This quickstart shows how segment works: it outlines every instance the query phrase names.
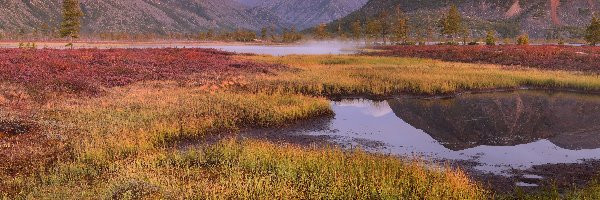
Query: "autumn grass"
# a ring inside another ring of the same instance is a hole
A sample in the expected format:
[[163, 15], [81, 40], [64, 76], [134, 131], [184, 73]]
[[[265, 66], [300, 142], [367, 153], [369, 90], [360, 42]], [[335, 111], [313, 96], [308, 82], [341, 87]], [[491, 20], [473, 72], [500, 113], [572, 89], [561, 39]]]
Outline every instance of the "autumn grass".
[[71, 140], [71, 151], [53, 166], [40, 166], [35, 170], [21, 174], [0, 174], [3, 195], [12, 199], [30, 198], [37, 199], [138, 199], [142, 198], [157, 199], [210, 199], [269, 198], [314, 199], [331, 198], [344, 199], [393, 198], [461, 199], [481, 199], [488, 193], [460, 172], [442, 168], [430, 168], [416, 161], [405, 161], [395, 157], [371, 154], [359, 151], [348, 152], [335, 148], [302, 147], [291, 145], [278, 145], [267, 142], [242, 140], [225, 140], [213, 145], [200, 145], [185, 151], [173, 150], [174, 141], [201, 138], [210, 134], [234, 131], [246, 127], [270, 127], [283, 125], [292, 121], [331, 114], [329, 102], [323, 98], [305, 96], [294, 94], [276, 94], [250, 93], [230, 90], [210, 91], [196, 87], [185, 87], [173, 82], [148, 82], [114, 89], [105, 97], [73, 99], [48, 106], [45, 115], [51, 120], [59, 122], [64, 129], [75, 128], [76, 132], [64, 134]]
[[261, 56], [247, 56], [243, 58], [257, 61], [283, 64], [298, 68], [298, 70], [285, 72], [275, 76], [269, 76], [256, 80], [248, 89], [253, 91], [270, 92], [296, 93], [319, 96], [362, 96], [381, 97], [405, 94], [430, 95], [450, 94], [463, 91], [505, 88], [516, 88], [525, 86], [554, 89], [571, 89], [586, 92], [600, 92], [600, 75], [586, 75], [575, 72], [555, 71], [545, 71], [533, 69], [515, 68], [505, 68], [495, 65], [470, 64], [446, 62], [428, 59], [361, 56], [287, 56], [283, 57]]
[[312, 147], [308, 148], [289, 145], [276, 145], [268, 142], [224, 140], [214, 145], [181, 152], [161, 151], [140, 156], [133, 160], [126, 160], [98, 165], [72, 163], [60, 165], [56, 172], [39, 176], [22, 182], [38, 182], [42, 183], [28, 185], [27, 198], [67, 199], [74, 198], [134, 199], [318, 199], [484, 199], [488, 193], [466, 177], [463, 173], [450, 171], [444, 168], [428, 168], [418, 162], [406, 162], [390, 156], [368, 154], [361, 151], [349, 152], [334, 148], [326, 149]]
[[578, 89], [584, 91], [599, 91], [600, 83], [599, 77], [568, 72], [552, 72], [524, 69], [505, 69], [498, 66], [452, 63], [431, 60], [356, 56], [293, 56], [281, 57], [259, 56], [244, 56], [237, 59], [286, 64], [293, 68], [260, 75], [245, 74], [243, 78], [248, 83], [236, 85], [226, 84], [221, 87], [196, 86], [172, 81], [144, 81], [118, 87], [102, 88], [106, 92], [99, 96], [57, 99], [30, 108], [36, 110], [36, 116], [60, 131], [56, 134], [68, 142], [68, 150], [51, 165], [38, 165], [30, 170], [14, 174], [0, 172], [0, 198], [21, 199], [181, 199], [262, 199], [266, 198], [289, 199], [489, 199], [490, 194], [459, 171], [440, 167], [424, 166], [421, 162], [356, 151], [350, 152], [336, 148], [303, 147], [248, 140], [224, 140], [215, 144], [200, 144], [190, 149], [180, 149], [176, 142], [188, 140], [200, 140], [213, 134], [238, 131], [245, 128], [282, 126], [294, 121], [333, 114], [326, 97], [349, 95], [381, 96], [405, 94], [444, 94], [466, 90], [528, 86]]
[[95, 148], [102, 145], [112, 145], [121, 147], [134, 146], [138, 148], [151, 148], [177, 140], [198, 138], [210, 134], [236, 131], [245, 127], [267, 127], [280, 126], [292, 121], [332, 114], [327, 101], [322, 98], [315, 98], [289, 94], [275, 94], [269, 95], [257, 93], [236, 93], [224, 91], [214, 91], [210, 92], [198, 87], [181, 87], [174, 83], [159, 82], [134, 85], [114, 90], [112, 95], [105, 97], [67, 103], [61, 106], [53, 117], [58, 121], [62, 121], [83, 130], [85, 140], [81, 149]]

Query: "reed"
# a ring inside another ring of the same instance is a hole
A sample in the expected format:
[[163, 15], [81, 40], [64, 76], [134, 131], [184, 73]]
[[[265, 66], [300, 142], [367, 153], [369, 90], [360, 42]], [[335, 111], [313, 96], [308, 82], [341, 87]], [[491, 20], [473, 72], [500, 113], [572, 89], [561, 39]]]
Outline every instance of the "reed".
[[517, 88], [526, 86], [553, 89], [571, 89], [586, 92], [600, 92], [600, 76], [566, 71], [549, 71], [521, 68], [511, 68], [494, 65], [458, 63], [416, 58], [374, 57], [370, 56], [289, 56], [283, 57], [261, 56], [243, 57], [257, 61], [282, 64], [297, 68], [297, 70], [290, 70], [279, 72], [277, 76], [263, 76], [253, 81], [245, 89], [252, 91], [272, 93], [296, 93], [317, 96], [367, 96], [382, 97], [406, 94], [427, 95], [438, 95], [451, 94], [463, 91]]

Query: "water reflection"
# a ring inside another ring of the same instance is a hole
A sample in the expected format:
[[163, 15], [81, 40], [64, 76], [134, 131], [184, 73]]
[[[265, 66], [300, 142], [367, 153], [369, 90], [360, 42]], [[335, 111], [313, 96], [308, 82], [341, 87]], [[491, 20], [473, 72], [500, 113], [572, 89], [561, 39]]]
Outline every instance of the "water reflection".
[[401, 99], [388, 101], [391, 108], [398, 117], [415, 127], [426, 132], [446, 147], [452, 150], [462, 150], [483, 145], [498, 146], [511, 146], [534, 142], [540, 139], [548, 139], [559, 147], [571, 150], [600, 148], [600, 98], [595, 96], [561, 93], [523, 92], [513, 93], [494, 93], [462, 96], [454, 99], [425, 101], [416, 99]]
[[473, 161], [480, 164], [475, 168], [486, 172], [503, 173], [512, 168], [525, 169], [535, 165], [579, 162], [583, 159], [600, 159], [600, 96], [565, 93], [551, 93], [536, 91], [519, 91], [510, 93], [496, 93], [463, 95], [455, 98], [430, 100], [402, 98], [380, 102], [374, 102], [361, 100], [336, 102], [332, 104], [337, 116], [330, 123], [328, 129], [309, 131], [310, 135], [324, 135], [337, 136], [337, 142], [345, 144], [359, 145], [371, 150], [401, 155], [418, 155], [434, 159], [453, 159]]

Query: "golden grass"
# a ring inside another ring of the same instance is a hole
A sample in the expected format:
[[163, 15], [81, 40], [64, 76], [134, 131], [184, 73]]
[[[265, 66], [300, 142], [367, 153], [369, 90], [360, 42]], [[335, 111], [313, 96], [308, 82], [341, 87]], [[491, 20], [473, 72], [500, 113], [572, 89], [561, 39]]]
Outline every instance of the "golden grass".
[[520, 69], [507, 70], [496, 66], [440, 62], [435, 60], [354, 56], [289, 56], [285, 57], [243, 56], [244, 59], [287, 64], [298, 69], [280, 72], [274, 76], [246, 77], [253, 82], [242, 86], [215, 89], [187, 86], [171, 82], [148, 82], [107, 90], [106, 96], [90, 98], [60, 99], [35, 108], [45, 121], [65, 130], [60, 136], [67, 139], [71, 150], [54, 165], [37, 167], [34, 171], [11, 175], [0, 172], [0, 198], [69, 199], [95, 199], [99, 198], [128, 199], [194, 198], [205, 199], [243, 198], [336, 199], [480, 199], [489, 198], [489, 194], [459, 171], [426, 167], [417, 161], [407, 161], [394, 157], [358, 152], [348, 152], [335, 148], [310, 148], [287, 145], [277, 145], [267, 142], [226, 140], [214, 145], [202, 146], [189, 150], [179, 150], [172, 148], [175, 141], [201, 138], [210, 134], [237, 131], [243, 128], [281, 126], [292, 121], [333, 114], [324, 96], [347, 95], [363, 95], [380, 96], [404, 94], [442, 94], [464, 90], [506, 87], [530, 86], [577, 89], [587, 91], [598, 91], [600, 87], [598, 76], [576, 74], [569, 72], [550, 72]]
[[1, 192], [11, 198], [58, 199], [100, 198], [125, 199], [198, 198], [202, 199], [245, 198], [284, 198], [299, 199], [340, 198], [345, 199], [368, 198], [416, 198], [453, 199], [476, 198], [487, 193], [461, 173], [442, 169], [430, 169], [417, 162], [406, 162], [394, 157], [375, 155], [358, 151], [350, 153], [334, 148], [308, 148], [286, 145], [275, 145], [268, 142], [227, 140], [211, 146], [182, 151], [172, 150], [172, 141], [201, 137], [214, 133], [233, 131], [246, 127], [269, 127], [282, 125], [291, 121], [332, 114], [329, 103], [326, 99], [292, 94], [272, 94], [237, 92], [227, 90], [209, 91], [195, 87], [187, 87], [168, 82], [151, 82], [111, 90], [107, 96], [87, 99], [74, 99], [46, 105], [45, 114], [49, 120], [59, 122], [63, 128], [77, 130], [62, 134], [71, 141], [71, 152], [54, 166], [39, 166], [38, 170], [18, 175], [0, 174], [2, 187], [8, 189]]
[[322, 98], [316, 98], [297, 95], [269, 95], [257, 93], [237, 93], [224, 91], [208, 92], [196, 87], [189, 88], [176, 86], [176, 83], [147, 83], [114, 90], [112, 94], [105, 97], [90, 99], [82, 101], [78, 100], [60, 105], [52, 117], [57, 121], [61, 121], [80, 130], [79, 141], [75, 148], [76, 152], [88, 152], [92, 149], [100, 149], [113, 156], [124, 155], [167, 145], [171, 142], [184, 139], [197, 139], [213, 133], [233, 132], [245, 127], [267, 127], [280, 126], [292, 121], [332, 114], [328, 101]]
[[490, 195], [462, 173], [442, 168], [429, 168], [416, 161], [412, 162], [400, 160], [396, 157], [368, 154], [361, 151], [348, 152], [333, 148], [307, 148], [290, 145], [276, 145], [268, 142], [224, 140], [216, 144], [205, 148], [198, 148], [182, 152], [162, 151], [138, 157], [134, 160], [120, 161], [110, 164], [106, 173], [97, 174], [97, 166], [73, 163], [61, 165], [60, 170], [50, 175], [39, 176], [35, 178], [45, 184], [32, 184], [27, 194], [32, 198], [65, 199], [77, 198], [140, 199], [274, 199], [483, 199]]
[[574, 72], [552, 71], [544, 71], [532, 69], [505, 68], [495, 65], [470, 64], [446, 62], [427, 59], [361, 56], [287, 56], [283, 57], [263, 56], [245, 56], [241, 58], [265, 62], [287, 64], [300, 70], [284, 72], [276, 76], [262, 77], [249, 86], [250, 91], [296, 93], [320, 96], [391, 96], [403, 94], [418, 94], [433, 95], [453, 93], [463, 91], [484, 89], [513, 88], [524, 86], [559, 89], [573, 89], [583, 91], [600, 91], [600, 76], [579, 74]]

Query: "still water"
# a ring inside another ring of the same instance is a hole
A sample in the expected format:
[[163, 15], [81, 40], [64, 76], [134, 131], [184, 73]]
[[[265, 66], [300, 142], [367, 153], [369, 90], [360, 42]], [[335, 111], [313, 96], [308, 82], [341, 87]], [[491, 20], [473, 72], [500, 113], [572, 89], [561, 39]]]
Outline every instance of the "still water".
[[[356, 43], [350, 42], [328, 41], [323, 41], [319, 42], [310, 42], [285, 45], [242, 44], [227, 44], [223, 45], [215, 44], [189, 43], [122, 43], [82, 43], [76, 44], [75, 48], [117, 49], [121, 48], [134, 49], [161, 48], [209, 48], [238, 53], [247, 53], [276, 56], [295, 55], [331, 55], [350, 54], [357, 53], [359, 45]], [[38, 48], [66, 49], [63, 43], [38, 43]], [[0, 48], [17, 48], [16, 44], [0, 44]]]
[[586, 159], [600, 159], [600, 96], [558, 92], [524, 91], [503, 93], [466, 94], [450, 99], [434, 99], [400, 98], [378, 102], [363, 100], [349, 100], [331, 103], [337, 116], [320, 129], [307, 131], [302, 134], [330, 136], [336, 142], [347, 146], [360, 147], [367, 150], [411, 157], [415, 156], [431, 160], [462, 160], [476, 163], [475, 169], [483, 172], [507, 175], [511, 169], [527, 169], [535, 165], [581, 162]]
[[213, 48], [225, 51], [233, 52], [238, 53], [245, 53], [260, 54], [277, 56], [294, 55], [330, 55], [351, 54], [357, 52], [350, 47], [337, 45], [304, 45], [300, 46], [208, 46], [204, 48]]

